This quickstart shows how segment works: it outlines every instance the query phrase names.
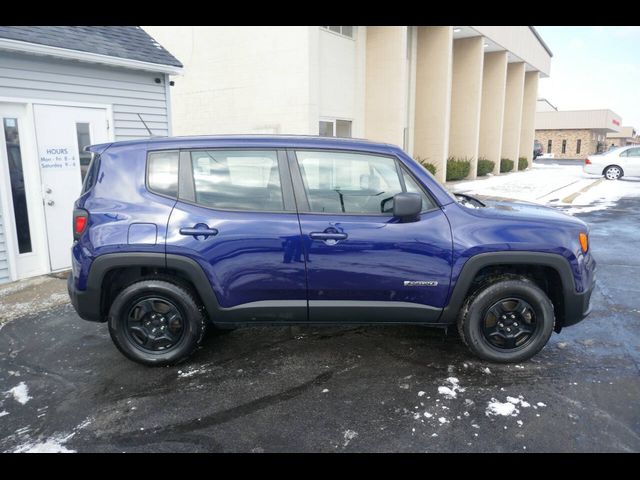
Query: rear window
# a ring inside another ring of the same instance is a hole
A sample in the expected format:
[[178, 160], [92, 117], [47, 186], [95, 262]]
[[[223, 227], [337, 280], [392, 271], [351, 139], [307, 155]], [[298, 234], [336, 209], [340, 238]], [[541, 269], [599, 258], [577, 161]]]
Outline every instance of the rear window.
[[165, 152], [151, 152], [148, 156], [147, 170], [148, 180], [148, 187], [152, 192], [171, 197], [177, 199], [178, 187], [179, 155], [177, 151], [169, 151]]

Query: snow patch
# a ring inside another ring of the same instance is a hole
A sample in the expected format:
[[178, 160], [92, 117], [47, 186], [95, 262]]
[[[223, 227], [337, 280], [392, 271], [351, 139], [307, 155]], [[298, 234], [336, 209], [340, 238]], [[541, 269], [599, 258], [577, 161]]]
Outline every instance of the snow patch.
[[28, 442], [17, 447], [12, 451], [15, 453], [76, 453], [76, 451], [69, 449], [64, 446], [64, 443], [75, 434], [72, 434], [64, 436], [60, 435], [51, 437], [43, 441]]
[[10, 413], [5, 410], [1, 411], [0, 412], [0, 417], [2, 417], [9, 414]]
[[358, 432], [349, 429], [344, 432], [343, 431], [344, 442], [343, 446], [348, 446], [348, 445], [351, 441], [352, 440], [358, 436]]
[[8, 396], [13, 396], [14, 400], [22, 404], [23, 405], [27, 403], [27, 402], [33, 398], [28, 395], [28, 388], [25, 382], [19, 382], [21, 383], [4, 393]]
[[488, 416], [495, 416], [499, 415], [504, 416], [516, 416], [519, 414], [519, 410], [517, 409], [515, 404], [508, 401], [504, 403], [499, 402], [493, 397], [490, 403], [489, 401], [485, 414]]
[[425, 392], [423, 391], [419, 391], [418, 394], [419, 397], [421, 397], [425, 395]]

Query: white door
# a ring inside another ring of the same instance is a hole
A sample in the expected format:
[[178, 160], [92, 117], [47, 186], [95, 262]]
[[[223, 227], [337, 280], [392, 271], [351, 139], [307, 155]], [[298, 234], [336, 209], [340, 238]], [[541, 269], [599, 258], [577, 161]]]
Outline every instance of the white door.
[[108, 142], [107, 113], [106, 109], [33, 104], [34, 114], [45, 214], [50, 264], [52, 271], [71, 268], [71, 255], [70, 250], [73, 242], [72, 223], [73, 204], [80, 195], [82, 182], [90, 160], [90, 154], [82, 151], [85, 145]]

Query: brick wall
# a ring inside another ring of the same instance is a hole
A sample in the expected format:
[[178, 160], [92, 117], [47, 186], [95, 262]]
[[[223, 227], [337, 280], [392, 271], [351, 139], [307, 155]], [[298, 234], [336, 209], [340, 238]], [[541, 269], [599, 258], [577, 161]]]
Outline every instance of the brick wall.
[[[607, 140], [603, 134], [592, 130], [536, 130], [535, 137], [542, 145], [544, 154], [548, 153], [548, 141], [552, 141], [551, 153], [554, 153], [554, 158], [567, 159], [583, 159], [592, 154], [597, 153], [598, 141], [599, 136], [605, 149], [607, 148]], [[580, 153], [577, 153], [577, 141], [581, 139]], [[562, 149], [563, 141], [566, 141], [565, 153], [562, 153]]]

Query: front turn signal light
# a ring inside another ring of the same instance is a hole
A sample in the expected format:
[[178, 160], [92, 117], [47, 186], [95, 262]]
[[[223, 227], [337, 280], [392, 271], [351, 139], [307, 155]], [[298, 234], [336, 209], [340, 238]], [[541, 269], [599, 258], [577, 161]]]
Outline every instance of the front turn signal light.
[[579, 239], [580, 243], [583, 253], [586, 253], [588, 249], [588, 237], [586, 233], [581, 232], [579, 235]]

